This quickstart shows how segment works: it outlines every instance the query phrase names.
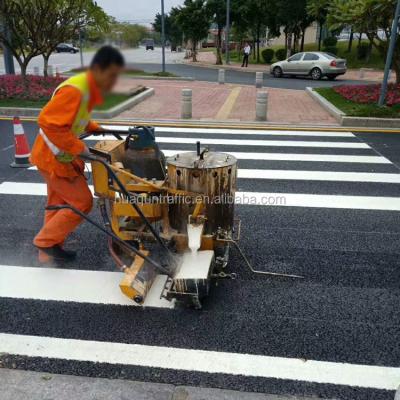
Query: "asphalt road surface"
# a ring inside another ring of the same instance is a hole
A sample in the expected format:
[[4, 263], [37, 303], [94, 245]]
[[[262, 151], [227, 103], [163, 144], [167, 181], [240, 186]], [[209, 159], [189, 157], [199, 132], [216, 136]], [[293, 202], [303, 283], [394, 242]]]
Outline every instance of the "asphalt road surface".
[[[184, 53], [170, 52], [167, 48], [166, 55], [167, 71], [175, 74], [179, 76], [191, 77], [197, 80], [215, 82], [217, 81], [218, 71], [214, 68], [208, 68], [183, 64]], [[333, 82], [324, 79], [320, 81], [314, 81], [309, 78], [289, 78], [277, 79], [270, 76], [266, 68], [264, 76], [264, 86], [269, 87], [304, 90], [307, 87], [328, 87], [340, 84], [355, 84], [363, 82], [355, 80], [349, 80], [343, 79]], [[156, 47], [154, 51], [147, 51], [142, 47], [135, 49], [128, 49], [122, 50], [127, 63], [131, 67], [141, 69], [147, 72], [157, 72], [161, 71], [161, 49]], [[81, 66], [79, 53], [75, 54], [63, 53], [58, 54], [54, 53], [48, 63], [61, 72], [65, 72]], [[229, 70], [226, 73], [226, 82], [238, 84], [248, 84], [253, 85], [255, 82], [255, 73]], [[36, 65], [41, 71], [43, 68], [43, 60], [41, 55], [32, 59], [28, 68], [28, 72], [32, 73]], [[88, 65], [95, 51], [87, 51], [83, 53], [84, 61], [84, 65]], [[0, 73], [4, 73], [4, 66], [3, 57], [0, 57]], [[15, 62], [16, 71], [20, 71], [17, 62]]]
[[[258, 199], [269, 198], [270, 206], [258, 204], [239, 204], [235, 211], [242, 222], [241, 245], [256, 269], [303, 275], [302, 280], [264, 277], [250, 273], [233, 251], [228, 269], [238, 274], [238, 279], [218, 281], [200, 311], [167, 307], [161, 303], [145, 308], [128, 305], [117, 294], [119, 276], [107, 251], [105, 237], [85, 223], [70, 238], [69, 245], [79, 249], [79, 257], [73, 264], [58, 269], [38, 268], [31, 240], [41, 226], [46, 189], [37, 171], [9, 169], [13, 156], [11, 123], [2, 121], [0, 125], [0, 236], [0, 362], [3, 367], [85, 376], [115, 378], [256, 392], [315, 396], [319, 398], [389, 400], [400, 383], [400, 306], [400, 212], [399, 136], [379, 134], [354, 135], [350, 132], [210, 131], [164, 129], [157, 134], [161, 147], [169, 154], [176, 151], [193, 149], [190, 138], [198, 138], [213, 149], [236, 154], [239, 160], [238, 192]], [[31, 143], [37, 129], [34, 123], [24, 123]], [[98, 219], [98, 211], [91, 214]]]

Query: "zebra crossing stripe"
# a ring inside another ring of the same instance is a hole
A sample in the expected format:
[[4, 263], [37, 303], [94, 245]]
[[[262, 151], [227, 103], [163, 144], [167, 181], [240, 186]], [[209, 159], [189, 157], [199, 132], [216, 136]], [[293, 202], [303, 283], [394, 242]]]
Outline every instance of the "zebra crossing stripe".
[[[311, 194], [291, 193], [245, 192], [236, 192], [234, 200], [236, 204], [254, 206], [272, 206], [295, 207], [335, 208], [342, 209], [356, 209], [375, 210], [400, 211], [400, 198], [396, 197], [366, 196], [334, 195]], [[45, 196], [47, 193], [47, 188], [45, 184], [41, 183], [11, 182], [3, 182], [0, 186], [0, 194], [11, 195], [22, 195]], [[90, 188], [93, 193], [93, 187]]]
[[67, 360], [72, 361], [127, 365], [149, 368], [171, 369], [184, 371], [213, 374], [226, 374], [236, 376], [255, 377], [316, 383], [385, 390], [396, 390], [400, 381], [400, 368], [335, 362], [321, 361], [238, 353], [168, 347], [99, 341], [0, 333], [0, 353], [20, 356]]

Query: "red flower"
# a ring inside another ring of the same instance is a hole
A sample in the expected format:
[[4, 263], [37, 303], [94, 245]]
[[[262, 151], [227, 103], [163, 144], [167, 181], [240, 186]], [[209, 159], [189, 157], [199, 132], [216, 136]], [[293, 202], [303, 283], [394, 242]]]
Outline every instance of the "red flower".
[[28, 75], [25, 79], [19, 75], [0, 75], [0, 99], [6, 99], [11, 98], [15, 99], [36, 100], [48, 100], [55, 89], [65, 78], [57, 77], [47, 77]]
[[[380, 95], [381, 85], [379, 84], [373, 84], [371, 85], [343, 85], [334, 87], [333, 90], [340, 95], [346, 99], [353, 102], [361, 104], [370, 104], [377, 103]], [[400, 84], [394, 84], [392, 83], [388, 85], [388, 89], [386, 97], [386, 104], [389, 106], [400, 104]]]

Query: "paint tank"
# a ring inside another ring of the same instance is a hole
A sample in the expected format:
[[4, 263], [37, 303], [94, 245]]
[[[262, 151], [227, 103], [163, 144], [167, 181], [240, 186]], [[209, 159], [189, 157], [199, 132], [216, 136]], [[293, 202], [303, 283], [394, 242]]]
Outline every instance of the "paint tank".
[[[201, 152], [181, 153], [167, 159], [168, 185], [172, 190], [180, 190], [204, 195], [205, 208], [204, 212], [206, 219], [204, 235], [214, 235], [219, 228], [231, 234], [234, 224], [234, 200], [236, 188], [237, 172], [237, 159], [229, 154], [214, 152]], [[180, 233], [186, 234], [188, 218], [193, 212], [195, 205], [185, 197], [176, 196], [175, 204], [169, 206], [169, 218], [171, 226]]]

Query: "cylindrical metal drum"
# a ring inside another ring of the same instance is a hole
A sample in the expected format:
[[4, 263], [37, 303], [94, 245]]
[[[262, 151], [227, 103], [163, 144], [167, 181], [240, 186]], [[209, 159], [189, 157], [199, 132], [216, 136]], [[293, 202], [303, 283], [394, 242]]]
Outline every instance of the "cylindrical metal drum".
[[[195, 152], [190, 152], [186, 153], [181, 153], [167, 159], [168, 181], [169, 188], [204, 195], [205, 215], [206, 219], [204, 235], [214, 235], [219, 228], [231, 234], [234, 223], [234, 203], [236, 186], [237, 170], [237, 159], [229, 154], [213, 152], [204, 152], [200, 155]], [[186, 234], [188, 218], [193, 212], [195, 205], [186, 198], [178, 196], [174, 204], [169, 206], [169, 216], [171, 227], [175, 229], [180, 233]]]

